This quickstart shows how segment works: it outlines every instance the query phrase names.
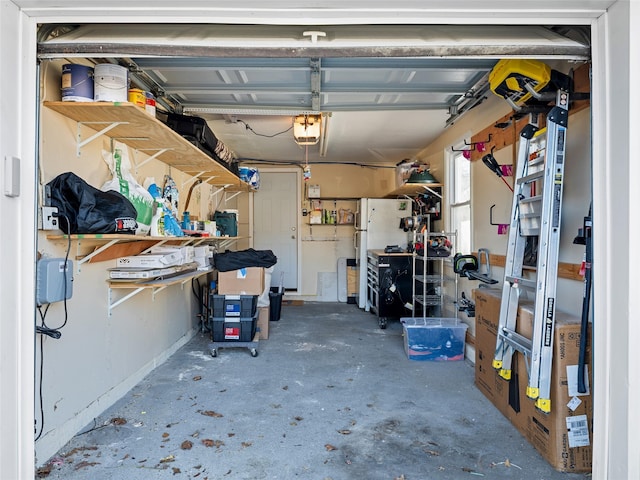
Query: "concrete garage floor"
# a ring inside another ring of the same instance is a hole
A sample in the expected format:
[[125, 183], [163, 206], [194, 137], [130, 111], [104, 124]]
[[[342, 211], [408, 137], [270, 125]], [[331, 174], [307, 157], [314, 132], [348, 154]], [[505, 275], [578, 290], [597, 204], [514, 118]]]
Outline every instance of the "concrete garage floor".
[[208, 352], [209, 335], [200, 333], [67, 444], [50, 462], [50, 473], [43, 472], [38, 478], [74, 480], [229, 479], [397, 480], [457, 480], [467, 478], [564, 480], [588, 478], [585, 474], [557, 473], [474, 386], [474, 366], [468, 362], [421, 362], [406, 359], [400, 322], [392, 321], [384, 331], [378, 328], [376, 317], [349, 304], [307, 303], [303, 306], [283, 306], [281, 321], [270, 323], [270, 340], [260, 341], [256, 358], [246, 349], [220, 349], [215, 359]]

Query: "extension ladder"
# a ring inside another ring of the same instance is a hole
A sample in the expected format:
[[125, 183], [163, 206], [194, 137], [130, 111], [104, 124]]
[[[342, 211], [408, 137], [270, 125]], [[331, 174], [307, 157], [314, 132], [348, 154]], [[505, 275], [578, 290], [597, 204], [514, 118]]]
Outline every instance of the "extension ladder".
[[[550, 393], [554, 328], [562, 195], [569, 99], [568, 91], [558, 90], [555, 105], [547, 115], [545, 155], [542, 162], [529, 159], [531, 142], [539, 127], [530, 122], [521, 132], [515, 175], [514, 194], [511, 213], [499, 323], [493, 367], [498, 370], [501, 377], [507, 380], [511, 378], [512, 355], [517, 351], [524, 355], [528, 376], [527, 397], [536, 400], [535, 407], [548, 414], [551, 409]], [[516, 318], [522, 289], [535, 291], [533, 334], [531, 340], [516, 332]], [[530, 236], [538, 240], [536, 279], [523, 277], [525, 246]], [[536, 191], [541, 183], [543, 192]]]

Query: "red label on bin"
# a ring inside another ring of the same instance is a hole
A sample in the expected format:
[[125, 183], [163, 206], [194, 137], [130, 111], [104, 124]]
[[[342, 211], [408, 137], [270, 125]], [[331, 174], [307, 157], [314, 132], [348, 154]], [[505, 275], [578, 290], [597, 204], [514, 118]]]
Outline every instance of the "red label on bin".
[[225, 339], [233, 339], [237, 340], [240, 339], [240, 327], [225, 327]]

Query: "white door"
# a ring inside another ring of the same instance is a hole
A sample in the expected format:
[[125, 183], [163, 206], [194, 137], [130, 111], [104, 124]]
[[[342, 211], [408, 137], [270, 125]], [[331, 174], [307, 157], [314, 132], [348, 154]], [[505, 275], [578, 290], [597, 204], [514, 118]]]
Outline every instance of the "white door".
[[284, 288], [298, 290], [298, 227], [297, 212], [298, 174], [294, 171], [280, 173], [260, 171], [260, 188], [254, 195], [254, 219], [253, 242], [255, 250], [272, 250], [278, 260], [271, 278], [271, 286], [279, 286], [282, 278]]

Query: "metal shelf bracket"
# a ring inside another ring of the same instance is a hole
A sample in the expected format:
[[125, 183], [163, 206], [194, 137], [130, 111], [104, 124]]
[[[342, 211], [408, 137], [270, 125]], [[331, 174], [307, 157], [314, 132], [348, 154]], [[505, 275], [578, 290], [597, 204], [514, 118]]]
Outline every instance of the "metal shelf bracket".
[[[77, 142], [76, 155], [79, 157], [81, 154], [81, 149], [86, 145], [116, 127], [120, 125], [125, 125], [130, 123], [128, 122], [112, 122], [97, 121], [93, 122], [77, 122]], [[108, 125], [93, 135], [82, 141], [81, 129], [82, 125], [104, 125]]]

